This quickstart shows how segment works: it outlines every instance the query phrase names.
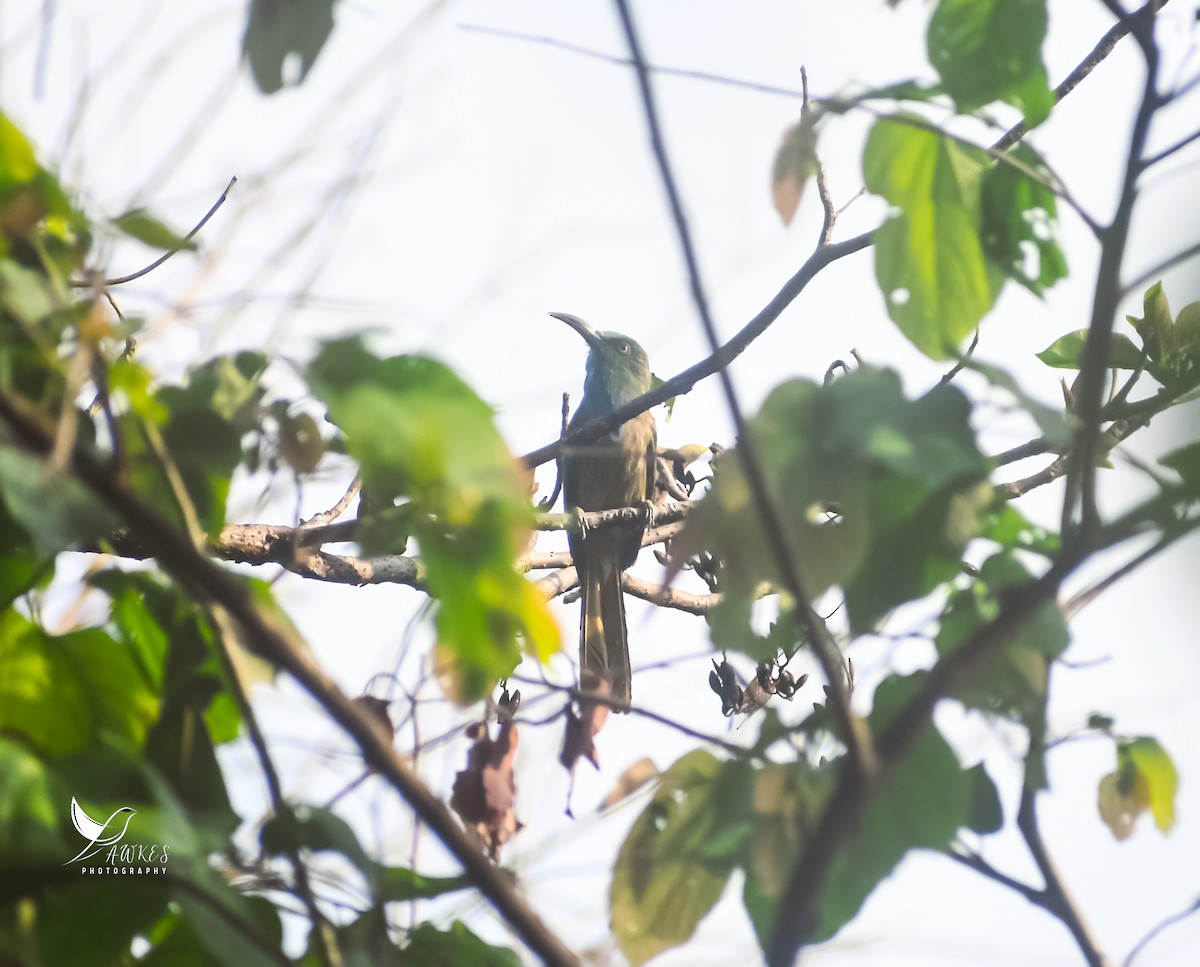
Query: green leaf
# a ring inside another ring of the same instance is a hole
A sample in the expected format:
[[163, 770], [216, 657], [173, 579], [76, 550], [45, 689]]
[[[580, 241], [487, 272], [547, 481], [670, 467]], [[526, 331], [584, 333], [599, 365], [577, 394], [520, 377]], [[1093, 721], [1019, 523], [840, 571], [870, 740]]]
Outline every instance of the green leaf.
[[985, 516], [981, 536], [993, 541], [1010, 550], [1027, 550], [1049, 559], [1059, 553], [1061, 545], [1058, 535], [1030, 522], [1010, 501], [1003, 501], [993, 506], [993, 513]]
[[177, 251], [183, 249], [193, 250], [197, 248], [196, 243], [187, 239], [173, 230], [145, 209], [137, 208], [126, 212], [113, 220], [113, 225], [126, 235], [152, 248], [170, 251]]
[[[58, 865], [71, 855], [59, 828], [58, 790], [46, 765], [24, 745], [8, 738], [0, 732], [0, 870], [51, 862]], [[0, 902], [7, 900], [5, 889], [0, 885]], [[0, 656], [0, 667], [7, 668]]]
[[[185, 519], [174, 481], [180, 481], [199, 523], [209, 536], [217, 536], [225, 523], [225, 507], [232, 474], [242, 458], [241, 438], [248, 427], [231, 408], [228, 374], [242, 356], [257, 358], [256, 354], [241, 354], [235, 359], [217, 357], [190, 371], [185, 385], [164, 387], [155, 392], [138, 383], [131, 371], [122, 369], [123, 387], [132, 389], [133, 412], [123, 416], [126, 460], [136, 491], [159, 511], [183, 528]], [[159, 434], [172, 472], [168, 472], [153, 438]]]
[[1041, 48], [1046, 32], [1047, 21], [1045, 0], [940, 0], [929, 24], [927, 42], [929, 58], [961, 112], [967, 112], [997, 100], [1045, 103], [1045, 94], [1039, 98], [1029, 87], [1038, 80], [1044, 90], [1047, 82], [1041, 59]]
[[171, 894], [209, 953], [221, 964], [237, 964], [246, 967], [278, 967], [282, 932], [277, 907], [264, 897], [247, 896], [234, 890], [214, 875], [206, 875], [198, 882], [193, 881], [189, 889], [175, 888]]
[[1153, 738], [1144, 737], [1118, 745], [1118, 762], [1128, 762], [1136, 770], [1139, 786], [1143, 785], [1150, 809], [1159, 830], [1166, 833], [1173, 827], [1175, 819], [1175, 799], [1179, 781], [1177, 771], [1171, 758], [1159, 743]]
[[191, 809], [213, 817], [213, 824], [228, 832], [237, 827], [213, 744], [237, 738], [241, 715], [227, 689], [224, 674], [207, 621], [199, 605], [179, 587], [150, 572], [130, 572], [114, 569], [90, 576], [89, 583], [107, 593], [112, 601], [111, 623], [116, 637], [125, 644], [162, 700], [161, 712], [146, 738], [145, 757], [178, 800]]
[[466, 875], [450, 876], [426, 876], [408, 868], [391, 866], [378, 868], [376, 879], [377, 897], [379, 902], [409, 901], [435, 897], [465, 889], [470, 889], [474, 884]]
[[[953, 752], [935, 729], [926, 729], [907, 756], [887, 774], [869, 802], [852, 838], [834, 859], [824, 890], [819, 922], [813, 940], [827, 940], [853, 918], [879, 882], [889, 875], [912, 848], [941, 849], [948, 847], [959, 828], [969, 825], [973, 786], [968, 773], [962, 770]], [[924, 679], [923, 675], [885, 680], [876, 693], [876, 709], [870, 717], [872, 732], [878, 736], [887, 727], [880, 722], [888, 720]]]
[[46, 587], [55, 572], [55, 555], [37, 553], [27, 532], [17, 524], [7, 510], [4, 500], [0, 498], [0, 611], [4, 611], [19, 597], [36, 588]]
[[1026, 392], [1011, 374], [1001, 368], [970, 359], [965, 367], [983, 376], [993, 385], [1009, 392], [1037, 424], [1048, 446], [1054, 447], [1070, 441], [1072, 428], [1064, 412], [1045, 405]]
[[[904, 101], [927, 102], [947, 93], [942, 85], [930, 85], [911, 79], [875, 88], [871, 88], [862, 93], [855, 94], [850, 103], [856, 103], [868, 100], [885, 99]], [[832, 109], [837, 110], [837, 104]]]
[[[745, 767], [722, 763], [705, 750], [695, 750], [678, 760], [664, 772], [652, 800], [633, 825], [618, 854], [610, 893], [613, 929], [622, 952], [635, 967], [687, 940], [720, 896], [737, 862], [737, 850], [750, 828]], [[730, 830], [741, 830], [743, 835], [724, 838], [720, 851], [710, 848], [715, 837]]]
[[36, 550], [44, 556], [90, 543], [114, 527], [114, 516], [90, 494], [85, 487], [68, 474], [51, 470], [48, 464], [17, 448], [0, 445], [0, 496], [11, 515], [31, 537]]
[[[982, 209], [981, 236], [985, 254], [1005, 274], [1038, 295], [1068, 274], [1065, 258], [1058, 242], [1057, 203], [1053, 190], [1016, 167], [1001, 160], [984, 174], [981, 192]], [[1050, 177], [1039, 156], [1028, 146], [1020, 144], [1007, 155], [1029, 171], [1046, 179]]]
[[11, 609], [0, 617], [0, 731], [22, 737], [34, 748], [52, 756], [81, 751], [106, 731], [140, 748], [150, 726], [158, 717], [160, 707], [129, 650], [95, 627], [54, 637]]
[[[1061, 655], [1069, 643], [1069, 635], [1061, 610], [1054, 600], [1043, 605], [1008, 637], [1008, 643], [1002, 652], [984, 664], [955, 694], [965, 705], [1017, 722], [1030, 732], [1030, 750], [1027, 766], [1036, 780], [1040, 778], [1049, 661]], [[1023, 566], [1009, 551], [1001, 551], [988, 559], [980, 569], [979, 576], [970, 587], [951, 596], [941, 617], [941, 626], [935, 641], [939, 656], [949, 655], [968, 641], [976, 631], [997, 617], [1004, 592], [1032, 580]]]
[[1188, 491], [1193, 494], [1200, 493], [1200, 442], [1194, 442], [1172, 451], [1161, 458], [1160, 463], [1178, 473]]
[[971, 801], [966, 826], [977, 834], [984, 835], [999, 831], [1003, 825], [1003, 811], [995, 785], [981, 762], [971, 769], [966, 771], [971, 789]]
[[47, 891], [38, 902], [37, 917], [40, 963], [46, 967], [74, 967], [81, 964], [121, 964], [135, 937], [154, 924], [165, 912], [169, 897], [161, 878], [131, 877], [123, 881], [117, 877], [80, 877], [77, 872], [73, 879], [58, 889]]
[[765, 952], [772, 936], [778, 913], [778, 904], [798, 856], [818, 823], [832, 784], [835, 767], [827, 764], [813, 769], [804, 765], [771, 763], [754, 772], [752, 831], [742, 858], [745, 875], [743, 902], [752, 922], [760, 945]]
[[[1036, 354], [1039, 359], [1049, 366], [1056, 368], [1078, 370], [1088, 332], [1085, 328], [1062, 336], [1043, 351]], [[1112, 337], [1112, 345], [1108, 368], [1132, 370], [1137, 369], [1145, 363], [1143, 353], [1128, 336], [1115, 332]]]
[[[252, 0], [243, 41], [243, 51], [248, 60], [256, 85], [263, 94], [277, 93], [285, 84], [298, 85], [304, 80], [332, 31], [334, 0]], [[289, 76], [285, 68], [294, 61], [294, 67]]]
[[[814, 597], [835, 584], [842, 585], [853, 630], [866, 631], [888, 608], [926, 593], [958, 573], [964, 543], [978, 533], [980, 516], [993, 500], [986, 482], [989, 464], [977, 451], [969, 423], [970, 405], [956, 388], [941, 385], [916, 401], [905, 400], [898, 377], [890, 371], [862, 369], [823, 387], [799, 379], [784, 384], [771, 393], [749, 425], [770, 493], [782, 518], [779, 536], [786, 543], [807, 593]], [[673, 549], [674, 560], [685, 560], [703, 547], [720, 557], [724, 614], [713, 615], [714, 642], [761, 657], [759, 642], [750, 639], [728, 640], [718, 634], [720, 627], [737, 628], [762, 582], [781, 585], [774, 554], [735, 450], [722, 459], [712, 490], [694, 509]]]
[[1128, 321], [1133, 324], [1142, 340], [1147, 355], [1150, 361], [1157, 363], [1165, 361], [1170, 340], [1170, 333], [1173, 323], [1168, 301], [1160, 280], [1144, 292], [1144, 314], [1140, 319], [1132, 316], [1127, 317]]
[[873, 124], [864, 152], [863, 163], [867, 189], [884, 197], [897, 211], [875, 232], [876, 276], [892, 319], [917, 348], [934, 359], [950, 359], [993, 304], [1002, 282], [998, 272], [985, 257], [980, 239], [980, 179], [989, 159], [983, 151], [963, 146], [928, 128], [920, 118], [897, 119], [883, 118]]
[[459, 967], [467, 964], [480, 967], [521, 967], [521, 960], [512, 950], [489, 945], [472, 933], [464, 924], [456, 919], [447, 930], [441, 930], [429, 923], [425, 923], [408, 932], [404, 946], [400, 953], [400, 963], [423, 967]]
[[287, 808], [273, 816], [262, 828], [260, 836], [263, 847], [269, 853], [286, 853], [290, 851], [304, 849], [314, 852], [335, 851], [342, 854], [370, 879], [376, 865], [366, 854], [353, 831], [345, 821], [327, 809], [301, 804]]
[[[512, 567], [528, 538], [533, 519], [528, 488], [494, 424], [490, 408], [447, 366], [420, 355], [377, 359], [355, 338], [327, 343], [309, 368], [311, 385], [329, 407], [330, 417], [346, 433], [348, 450], [360, 463], [364, 488], [381, 508], [401, 498], [411, 507], [411, 532], [420, 545], [429, 591], [437, 601], [438, 665], [447, 688], [464, 702], [478, 699], [515, 667], [520, 656], [519, 642], [543, 660], [559, 648], [559, 630], [544, 598]], [[372, 534], [362, 535], [365, 552], [372, 553]]]
[[25, 183], [33, 179], [39, 169], [32, 144], [4, 112], [0, 112], [0, 190], [15, 184]]

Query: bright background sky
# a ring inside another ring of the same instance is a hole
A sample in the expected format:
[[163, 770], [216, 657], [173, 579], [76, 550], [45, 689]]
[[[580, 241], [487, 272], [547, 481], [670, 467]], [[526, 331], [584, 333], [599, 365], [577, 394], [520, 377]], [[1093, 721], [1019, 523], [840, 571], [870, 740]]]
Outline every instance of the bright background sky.
[[[332, 38], [301, 88], [263, 98], [238, 61], [246, 4], [62, 0], [48, 37], [41, 34], [38, 2], [0, 0], [0, 100], [97, 217], [145, 204], [181, 229], [192, 225], [236, 173], [237, 189], [200, 238], [204, 246], [117, 293], [124, 310], [146, 313], [138, 351], [170, 377], [212, 354], [249, 346], [304, 360], [319, 339], [370, 327], [381, 350], [430, 352], [450, 363], [492, 406], [515, 453], [555, 437], [562, 391], [581, 392], [583, 344], [546, 312], [568, 311], [642, 341], [659, 376], [668, 377], [706, 355], [629, 69], [559, 48], [480, 32], [478, 26], [550, 38], [621, 56], [625, 52], [612, 5], [602, 0], [408, 4], [342, 0]], [[1040, 797], [1042, 831], [1100, 944], [1118, 963], [1152, 925], [1200, 895], [1200, 656], [1196, 598], [1197, 540], [1171, 550], [1085, 610], [1075, 622], [1069, 659], [1101, 665], [1055, 673], [1051, 734], [1074, 730], [1094, 711], [1116, 712], [1118, 732], [1159, 737], [1182, 772], [1175, 832], [1163, 838], [1144, 817], [1132, 841], [1117, 845], [1096, 814], [1096, 783], [1115, 766], [1110, 742], [1082, 740], [1051, 753], [1052, 794]], [[662, 75], [654, 82], [718, 327], [729, 336], [764, 305], [813, 248], [821, 214], [812, 190], [790, 229], [771, 210], [769, 180], [775, 147], [799, 113], [798, 99]], [[710, 0], [643, 0], [635, 9], [650, 62], [798, 89], [802, 64], [817, 95], [932, 74], [922, 55], [926, 6], [911, 1], [890, 12], [881, 0], [721, 3]], [[607, 875], [616, 846], [640, 804], [598, 820], [592, 810], [630, 763], [647, 754], [665, 769], [692, 741], [635, 716], [612, 720], [600, 737], [601, 772], [578, 770], [574, 823], [562, 816], [568, 782], [557, 762], [560, 726], [522, 730], [517, 814], [528, 825], [505, 852], [541, 914], [575, 947], [619, 963], [607, 940]], [[808, 958], [818, 964], [1073, 964], [1079, 959], [1065, 928], [1020, 898], [935, 855], [914, 855], [873, 895], [856, 923]], [[828, 268], [732, 369], [748, 412], [784, 378], [815, 377], [856, 348], [868, 362], [897, 367], [915, 394], [941, 375], [887, 322], [867, 252]], [[1035, 141], [1087, 209], [1104, 219], [1115, 201], [1119, 161], [1142, 78], [1136, 47], [1128, 41], [1067, 100]], [[420, 596], [407, 588], [323, 588], [287, 576], [276, 589], [320, 658], [351, 694], [393, 664]], [[1059, 406], [1058, 375], [1031, 357], [1063, 333], [1086, 325], [1097, 250], [1069, 212], [1061, 221], [1072, 274], [1042, 302], [1010, 286], [983, 328], [978, 357], [1010, 368], [1034, 395]], [[255, 692], [291, 792], [320, 802], [358, 772], [347, 745], [288, 681]], [[1135, 230], [1129, 276], [1194, 240], [1199, 211], [1194, 149], [1153, 173]], [[709, 733], [726, 734], [702, 656], [635, 675], [635, 701]], [[635, 667], [703, 653], [708, 635], [700, 620], [629, 604]], [[1111, 22], [1099, 2], [1053, 2], [1046, 63], [1055, 83], [1085, 55]], [[745, 963], [758, 953], [736, 894], [702, 924], [695, 943], [656, 964]], [[339, 808], [395, 862], [409, 862], [412, 840], [405, 807], [371, 781]], [[955, 745], [969, 762], [986, 757], [1012, 818], [1016, 800], [1013, 734], [947, 713]], [[659, 437], [666, 444], [733, 442], [716, 384], [709, 380], [681, 401]], [[861, 186], [859, 155], [870, 117], [858, 114], [827, 123], [820, 148], [838, 204]], [[1196, 70], [1194, 4], [1175, 1], [1161, 19], [1167, 76]], [[1137, 963], [1194, 965], [1200, 941], [1200, 917], [1164, 933]], [[232, 521], [291, 520], [294, 493], [262, 502], [262, 481], [247, 481], [230, 505]], [[1151, 459], [1196, 427], [1196, 406], [1160, 417], [1133, 449]], [[247, 748], [224, 755], [243, 814], [260, 816], [263, 792]], [[979, 423], [984, 450], [995, 453], [1033, 436], [1032, 428], [989, 408]], [[422, 757], [423, 776], [443, 796], [466, 756], [461, 737]], [[1008, 832], [988, 841], [984, 856], [1008, 873], [1038, 882], [1020, 841]], [[1140, 473], [1123, 465], [1103, 475], [1107, 507], [1118, 511], [1148, 491]], [[850, 651], [861, 670], [909, 666], [922, 657], [863, 641]], [[134, 243], [107, 241], [97, 251], [110, 275], [132, 271], [153, 257]], [[344, 468], [304, 487], [305, 515], [333, 504], [350, 478]], [[1170, 144], [1200, 117], [1195, 98], [1162, 117], [1151, 146]], [[864, 197], [839, 219], [839, 239], [878, 225], [883, 206]], [[1200, 297], [1200, 275], [1181, 269], [1164, 276], [1174, 309]], [[1019, 502], [1026, 514], [1053, 525], [1062, 492], [1049, 486]], [[500, 943], [507, 935], [478, 905], [457, 899], [445, 906]], [[423, 742], [454, 724], [455, 714], [433, 703], [418, 717]], [[418, 866], [427, 873], [453, 869], [438, 845], [422, 843]], [[422, 624], [402, 671], [411, 682], [431, 633]], [[577, 605], [559, 609], [568, 649], [573, 649]], [[795, 718], [818, 693], [812, 682], [788, 714]], [[565, 682], [570, 666], [560, 660], [550, 674]]]

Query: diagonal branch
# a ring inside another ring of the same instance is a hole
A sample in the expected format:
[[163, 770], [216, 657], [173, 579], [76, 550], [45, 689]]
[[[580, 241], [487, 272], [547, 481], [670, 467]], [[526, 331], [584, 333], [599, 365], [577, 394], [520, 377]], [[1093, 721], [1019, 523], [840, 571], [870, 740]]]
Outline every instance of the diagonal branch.
[[592, 420], [580, 426], [575, 432], [520, 457], [520, 461], [530, 469], [557, 458], [565, 447], [579, 446], [593, 441], [637, 415], [673, 397], [690, 392], [698, 382], [724, 369], [766, 331], [821, 270], [837, 260], [864, 250], [872, 244], [875, 235], [872, 231], [841, 242], [819, 247], [759, 313], [731, 338], [703, 359], [662, 383], [649, 392], [615, 409], [605, 417]]
[[[867, 725], [851, 709], [849, 679], [839, 647], [813, 606], [783, 535], [782, 517], [770, 491], [726, 363], [716, 370], [737, 433], [739, 458], [749, 484], [753, 501], [761, 516], [770, 549], [783, 584], [793, 599], [829, 687], [829, 704], [838, 721], [840, 737], [846, 745], [851, 768], [869, 776], [874, 769], [874, 755]], [[706, 296], [688, 222], [666, 150], [648, 70], [627, 0], [615, 0], [635, 70], [652, 147], [672, 214], [689, 279], [692, 296], [714, 358], [722, 349]], [[823, 236], [817, 250], [826, 247]]]
[[[436, 798], [382, 737], [376, 721], [352, 701], [280, 624], [259, 610], [246, 587], [209, 558], [154, 509], [145, 504], [92, 455], [76, 447], [69, 467], [76, 478], [125, 523], [165, 570], [202, 598], [219, 604], [243, 630], [246, 642], [255, 652], [294, 677], [356, 742], [366, 763], [378, 771], [440, 839], [474, 883], [530, 949], [547, 964], [575, 967], [579, 960], [537, 916], [520, 895], [511, 878], [492, 864], [468, 838], [444, 804]], [[53, 434], [45, 428], [39, 415], [25, 402], [0, 391], [0, 420], [7, 424], [14, 441], [43, 459], [53, 445]]]
[[1068, 894], [1044, 843], [1037, 821], [1035, 804], [1036, 790], [1027, 773], [1022, 792], [1017, 818], [1017, 824], [1044, 882], [1041, 905], [1063, 923], [1072, 934], [1089, 967], [1107, 967], [1108, 962], [1075, 904]]

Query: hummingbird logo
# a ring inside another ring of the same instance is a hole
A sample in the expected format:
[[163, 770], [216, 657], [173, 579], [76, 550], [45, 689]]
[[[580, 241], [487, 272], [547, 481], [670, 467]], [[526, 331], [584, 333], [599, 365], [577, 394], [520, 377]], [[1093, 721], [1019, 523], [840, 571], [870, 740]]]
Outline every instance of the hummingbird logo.
[[74, 828], [88, 842], [75, 857], [62, 865], [68, 865], [83, 858], [89, 857], [104, 848], [119, 842], [125, 835], [131, 818], [137, 811], [131, 807], [122, 807], [113, 812], [104, 823], [99, 823], [86, 814], [73, 796], [71, 802], [71, 815]]

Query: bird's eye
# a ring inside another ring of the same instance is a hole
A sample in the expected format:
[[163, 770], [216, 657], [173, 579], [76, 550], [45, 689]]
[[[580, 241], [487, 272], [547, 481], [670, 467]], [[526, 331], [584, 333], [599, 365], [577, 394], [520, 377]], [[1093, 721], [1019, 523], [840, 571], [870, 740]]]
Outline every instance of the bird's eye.
[[631, 346], [627, 343], [621, 343], [618, 347], [619, 352], [623, 355], [629, 355], [631, 351]]

